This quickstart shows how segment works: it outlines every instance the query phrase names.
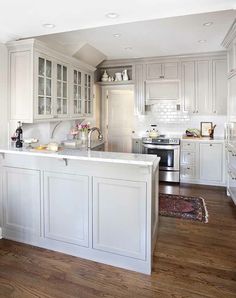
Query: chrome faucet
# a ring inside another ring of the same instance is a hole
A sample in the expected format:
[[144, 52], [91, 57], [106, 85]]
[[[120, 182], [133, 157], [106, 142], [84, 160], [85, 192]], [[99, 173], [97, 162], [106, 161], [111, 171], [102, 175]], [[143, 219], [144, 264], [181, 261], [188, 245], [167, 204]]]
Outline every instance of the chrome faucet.
[[98, 140], [102, 141], [103, 140], [103, 136], [100, 129], [96, 127], [94, 127], [90, 129], [88, 135], [88, 150], [92, 149], [91, 148], [91, 137], [93, 132], [97, 130], [99, 135], [98, 136]]

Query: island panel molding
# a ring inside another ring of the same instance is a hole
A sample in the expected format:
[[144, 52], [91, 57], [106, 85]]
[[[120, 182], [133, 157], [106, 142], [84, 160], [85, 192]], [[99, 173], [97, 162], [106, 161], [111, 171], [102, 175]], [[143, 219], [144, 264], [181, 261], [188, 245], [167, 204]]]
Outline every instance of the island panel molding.
[[60, 153], [38, 153], [27, 150], [6, 149], [0, 149], [0, 214], [4, 213], [4, 220], [0, 220], [3, 238], [9, 239], [99, 262], [147, 274], [151, 274], [153, 249], [156, 243], [158, 227], [158, 174], [160, 157], [131, 154], [70, 150]]

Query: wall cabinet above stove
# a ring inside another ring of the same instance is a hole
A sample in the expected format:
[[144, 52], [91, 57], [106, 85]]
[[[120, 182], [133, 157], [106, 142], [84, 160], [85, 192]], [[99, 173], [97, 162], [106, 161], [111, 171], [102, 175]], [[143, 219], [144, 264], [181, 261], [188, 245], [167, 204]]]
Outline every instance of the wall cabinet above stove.
[[177, 62], [167, 62], [163, 63], [148, 63], [146, 67], [147, 67], [147, 80], [166, 79], [178, 79], [179, 77], [179, 63]]
[[13, 42], [8, 44], [9, 58], [9, 69], [10, 79], [9, 84], [10, 116], [10, 120], [14, 120], [21, 121], [25, 123], [31, 123], [39, 121], [52, 121], [56, 119], [61, 120], [75, 119], [81, 117], [92, 117], [93, 81], [93, 68], [75, 59], [48, 48], [45, 44], [33, 39], [30, 40]]

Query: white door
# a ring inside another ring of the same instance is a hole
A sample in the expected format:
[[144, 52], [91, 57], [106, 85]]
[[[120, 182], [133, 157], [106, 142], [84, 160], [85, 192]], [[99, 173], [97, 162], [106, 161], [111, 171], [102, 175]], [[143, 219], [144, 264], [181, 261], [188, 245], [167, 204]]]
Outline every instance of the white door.
[[228, 115], [229, 121], [235, 122], [236, 120], [236, 75], [235, 75], [229, 79], [228, 82]]
[[146, 182], [140, 182], [94, 177], [93, 182], [93, 248], [96, 249], [130, 257], [145, 260], [146, 256], [145, 245], [144, 245], [146, 237], [146, 208], [147, 204], [146, 195]]
[[36, 170], [23, 169], [21, 168], [3, 167], [3, 186], [4, 224], [4, 228], [8, 229], [14, 232], [20, 233], [25, 241], [27, 240], [31, 241], [34, 237], [40, 235], [40, 189], [41, 185], [40, 176], [40, 172]]
[[205, 61], [197, 61], [196, 64], [196, 111], [194, 112], [201, 114], [209, 114], [210, 108], [209, 100], [210, 96], [210, 74], [209, 63], [211, 63], [207, 60], [203, 60]]
[[106, 125], [105, 123], [107, 150], [113, 152], [132, 152], [132, 134], [134, 122], [134, 93], [132, 87], [120, 88], [113, 87], [115, 88], [107, 88], [105, 93], [106, 109]]
[[182, 86], [182, 97], [183, 101], [184, 111], [194, 112], [194, 114], [196, 109], [195, 104], [195, 70], [194, 61], [185, 61], [187, 62], [182, 62], [181, 66], [182, 76], [182, 82], [181, 80]]
[[212, 110], [213, 114], [224, 115], [228, 114], [227, 113], [227, 64], [226, 59], [216, 59], [218, 60], [213, 60], [212, 65], [213, 71], [212, 73], [213, 79], [212, 104]]
[[202, 143], [201, 143], [199, 148], [200, 152], [200, 179], [202, 180], [216, 182], [222, 182], [223, 178], [223, 162], [222, 164], [223, 156], [223, 146], [222, 144]]
[[45, 187], [44, 194], [44, 205], [45, 227], [45, 237], [51, 239], [83, 246], [88, 246], [88, 195], [89, 182], [87, 176], [76, 175], [63, 173], [45, 172], [44, 175], [44, 183]]

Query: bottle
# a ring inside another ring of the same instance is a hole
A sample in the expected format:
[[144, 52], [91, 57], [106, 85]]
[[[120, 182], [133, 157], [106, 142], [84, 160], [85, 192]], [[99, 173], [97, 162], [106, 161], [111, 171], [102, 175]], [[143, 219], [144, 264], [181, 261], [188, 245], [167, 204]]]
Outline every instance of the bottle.
[[18, 123], [18, 127], [17, 127], [15, 135], [16, 139], [16, 143], [15, 144], [16, 148], [22, 148], [23, 146], [23, 134], [22, 125], [20, 121]]

